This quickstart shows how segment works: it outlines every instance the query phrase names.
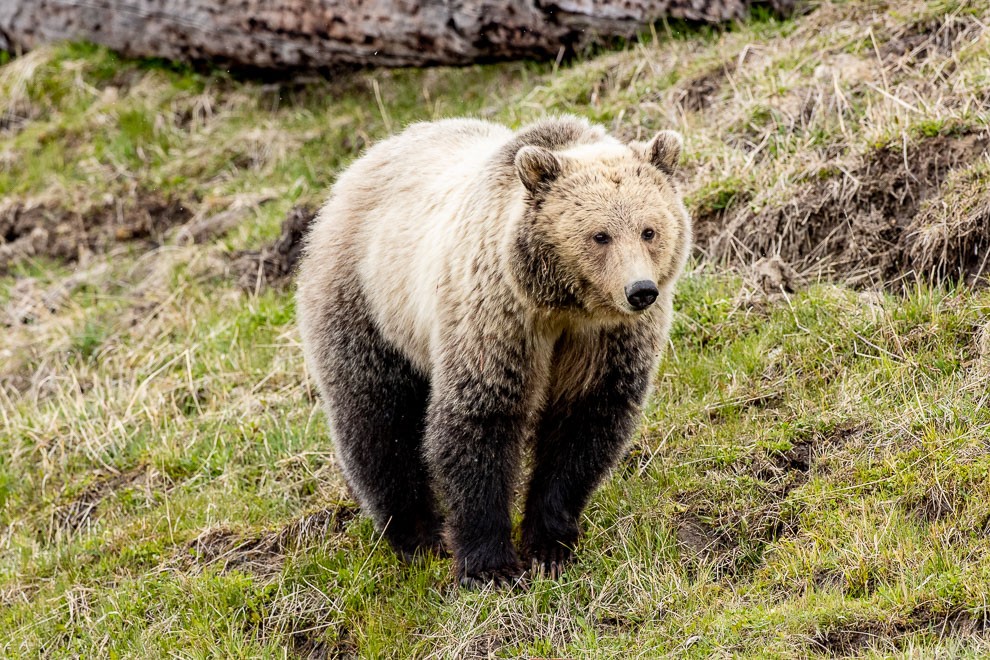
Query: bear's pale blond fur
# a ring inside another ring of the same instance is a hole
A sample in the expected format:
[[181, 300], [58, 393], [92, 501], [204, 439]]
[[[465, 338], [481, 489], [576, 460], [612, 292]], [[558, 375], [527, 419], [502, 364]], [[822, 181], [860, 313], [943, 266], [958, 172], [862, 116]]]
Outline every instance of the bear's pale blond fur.
[[[690, 221], [671, 175], [682, 146], [678, 135], [662, 131], [651, 143], [623, 144], [580, 119], [549, 119], [518, 132], [477, 120], [449, 120], [415, 125], [374, 147], [342, 174], [314, 224], [298, 277], [298, 312], [307, 364], [324, 398], [340, 462], [359, 500], [400, 551], [434, 544], [445, 507], [448, 537], [464, 579], [504, 579], [515, 574], [517, 562], [506, 528], [508, 499], [520, 448], [547, 426], [547, 435], [560, 435], [568, 424], [548, 421], [551, 416], [570, 415], [588, 399], [617, 401], [583, 426], [595, 429], [587, 466], [559, 466], [562, 478], [589, 481], [579, 487], [542, 485], [537, 465], [531, 490], [547, 491], [523, 537], [528, 544], [573, 543], [571, 525], [594, 485], [628, 439], [670, 327], [673, 288], [691, 243]], [[656, 283], [656, 301], [644, 310], [634, 309], [627, 295], [632, 282]], [[552, 548], [529, 547], [535, 561], [542, 564], [566, 558]], [[569, 519], [560, 540], [541, 506]], [[423, 521], [399, 520], [420, 515], [402, 506], [400, 488], [423, 510]], [[396, 447], [396, 467], [383, 447]], [[495, 523], [477, 523], [478, 516], [491, 516]]]

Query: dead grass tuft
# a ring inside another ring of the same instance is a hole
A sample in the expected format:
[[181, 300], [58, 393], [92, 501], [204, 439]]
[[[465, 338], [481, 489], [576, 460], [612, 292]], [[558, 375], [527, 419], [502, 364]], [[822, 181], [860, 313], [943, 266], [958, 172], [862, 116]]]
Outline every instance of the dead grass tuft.
[[358, 658], [360, 649], [347, 628], [340, 620], [340, 606], [335, 596], [312, 589], [295, 587], [288, 590], [280, 585], [279, 593], [249, 627], [250, 633], [264, 640], [277, 639], [281, 642], [283, 653], [287, 652], [290, 657], [314, 660], [326, 660], [332, 658]]
[[37, 71], [48, 63], [52, 57], [52, 51], [48, 49], [37, 49], [13, 60], [0, 68], [0, 137], [12, 137], [31, 121], [46, 115], [46, 109], [31, 101], [28, 88]]
[[8, 301], [0, 311], [0, 325], [8, 328], [19, 325], [36, 325], [44, 322], [61, 311], [69, 302], [73, 293], [80, 288], [86, 286], [102, 286], [110, 268], [105, 261], [83, 270], [78, 270], [46, 287], [40, 285], [36, 278], [25, 277], [17, 280], [10, 291]]
[[980, 37], [985, 27], [976, 17], [955, 12], [950, 14], [926, 18], [903, 26], [895, 30], [885, 43], [878, 49], [884, 64], [896, 69], [917, 66], [930, 58], [949, 58], [965, 44], [971, 43]]

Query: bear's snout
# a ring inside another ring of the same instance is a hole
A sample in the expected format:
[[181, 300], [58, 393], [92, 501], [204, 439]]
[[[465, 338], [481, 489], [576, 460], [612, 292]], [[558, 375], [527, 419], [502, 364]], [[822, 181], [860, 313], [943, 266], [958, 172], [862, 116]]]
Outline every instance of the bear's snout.
[[640, 280], [630, 284], [625, 287], [626, 298], [630, 305], [636, 310], [643, 310], [653, 304], [659, 295], [659, 291], [656, 284], [650, 280]]

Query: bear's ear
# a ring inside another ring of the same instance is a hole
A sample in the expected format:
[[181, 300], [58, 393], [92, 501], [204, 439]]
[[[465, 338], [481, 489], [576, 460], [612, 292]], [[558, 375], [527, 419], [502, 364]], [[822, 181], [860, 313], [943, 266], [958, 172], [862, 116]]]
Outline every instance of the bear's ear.
[[558, 157], [549, 151], [540, 147], [532, 146], [523, 146], [517, 153], [515, 159], [515, 168], [520, 179], [529, 192], [535, 194], [545, 189], [547, 185], [557, 179], [562, 171], [562, 164]]
[[678, 132], [670, 130], [663, 130], [658, 132], [650, 142], [643, 148], [644, 155], [649, 162], [662, 172], [668, 175], [672, 175], [676, 169], [683, 146], [683, 138]]

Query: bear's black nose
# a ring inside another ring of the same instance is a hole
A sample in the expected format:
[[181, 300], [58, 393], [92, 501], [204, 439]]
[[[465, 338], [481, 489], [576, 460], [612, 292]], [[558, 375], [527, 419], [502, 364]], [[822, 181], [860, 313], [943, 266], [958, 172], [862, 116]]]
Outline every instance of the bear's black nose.
[[659, 294], [658, 288], [654, 282], [649, 280], [640, 280], [626, 286], [625, 291], [628, 302], [635, 310], [642, 310], [647, 308], [655, 301]]

